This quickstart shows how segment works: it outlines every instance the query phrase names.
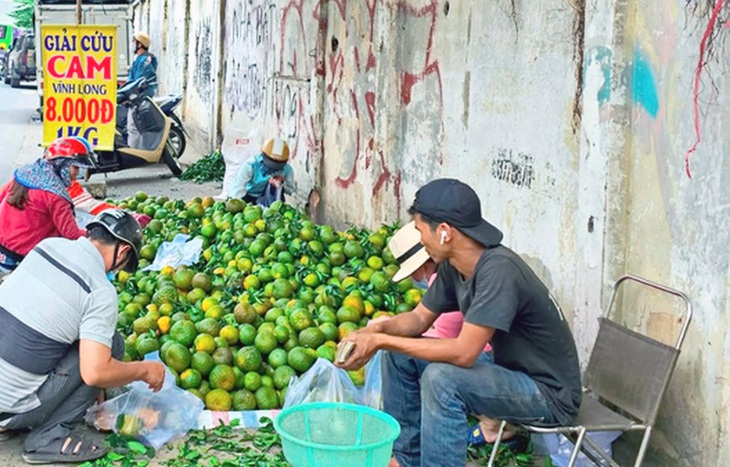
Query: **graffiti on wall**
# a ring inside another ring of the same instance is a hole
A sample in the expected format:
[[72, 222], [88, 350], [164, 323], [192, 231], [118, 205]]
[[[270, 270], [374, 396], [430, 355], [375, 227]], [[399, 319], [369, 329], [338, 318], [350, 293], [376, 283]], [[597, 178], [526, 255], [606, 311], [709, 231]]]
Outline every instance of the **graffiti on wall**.
[[203, 102], [210, 102], [213, 97], [213, 89], [212, 85], [213, 77], [213, 55], [214, 51], [211, 24], [211, 18], [205, 15], [196, 26], [194, 36], [194, 49], [197, 62], [193, 74], [193, 83]]
[[[429, 78], [436, 76], [438, 96], [430, 93], [429, 98], [439, 103], [439, 111], [432, 115], [419, 115], [419, 119], [437, 119], [436, 127], [441, 128], [441, 92], [439, 63], [431, 54], [438, 13], [437, 0], [427, 2], [379, 0], [338, 0], [329, 3], [328, 30], [332, 32], [325, 42], [324, 63], [314, 63], [313, 57], [319, 56], [318, 39], [324, 32], [319, 15], [321, 3], [293, 0], [284, 8], [282, 19], [280, 73], [303, 79], [315, 75], [324, 75], [327, 104], [326, 123], [327, 132], [338, 145], [341, 156], [341, 166], [334, 185], [345, 190], [355, 183], [371, 186], [373, 197], [390, 186], [397, 200], [400, 195], [400, 173], [395, 160], [383, 152], [383, 130], [377, 127], [376, 122], [380, 108], [377, 67], [382, 55], [389, 53], [377, 37], [378, 21], [388, 24], [388, 19], [378, 17], [394, 11], [406, 21], [427, 21], [428, 36], [413, 39], [415, 50], [422, 52], [423, 63], [403, 65], [398, 71], [400, 82], [399, 94], [404, 113], [408, 111], [416, 87]], [[302, 93], [303, 86], [292, 92], [283, 85], [284, 93], [277, 92], [277, 118], [288, 120], [279, 128], [304, 134], [310, 150], [320, 143], [315, 136], [311, 113], [303, 111], [309, 107], [309, 96]], [[317, 29], [304, 27], [312, 18], [321, 25]], [[435, 133], [434, 146], [438, 146], [441, 131]]]
[[[432, 51], [439, 10], [437, 0], [290, 0], [282, 4], [271, 0], [246, 0], [241, 2], [227, 2], [224, 42], [226, 51], [225, 68], [225, 88], [226, 112], [244, 114], [251, 120], [262, 118], [264, 126], [276, 128], [280, 136], [289, 141], [293, 159], [301, 157], [308, 172], [313, 154], [322, 154], [325, 142], [332, 143], [331, 150], [337, 153], [338, 174], [333, 181], [336, 188], [347, 189], [355, 183], [372, 188], [372, 196], [390, 189], [397, 199], [400, 195], [400, 176], [397, 154], [385, 154], [383, 150], [388, 131], [399, 131], [396, 124], [389, 130], [377, 125], [378, 113], [386, 110], [379, 102], [384, 99], [383, 77], [378, 75], [377, 65], [389, 54], [388, 63], [397, 62], [399, 108], [387, 110], [402, 116], [408, 115], [415, 122], [427, 121], [435, 131], [422, 131], [430, 140], [423, 144], [435, 148], [441, 147], [443, 108], [440, 66]], [[408, 50], [403, 52], [404, 57], [416, 51], [415, 58], [392, 61], [392, 51], [384, 47], [393, 15], [405, 26], [419, 25], [417, 32], [402, 33], [408, 38]], [[319, 111], [324, 113], [324, 136], [315, 124]], [[324, 96], [317, 95], [317, 79], [324, 79]]]
[[[584, 61], [583, 76], [583, 86], [587, 87], [587, 81], [593, 68], [597, 68], [600, 72], [601, 82], [596, 91], [595, 97], [601, 107], [609, 102], [611, 96], [612, 58], [612, 51], [608, 47], [602, 46], [595, 46], [586, 52], [586, 56]], [[594, 96], [587, 96], [591, 98]]]
[[640, 48], [636, 46], [634, 53], [632, 75], [632, 98], [634, 103], [642, 107], [652, 118], [656, 118], [660, 105], [656, 87], [656, 81], [649, 60]]
[[275, 35], [278, 28], [278, 11], [274, 0], [245, 0], [241, 2], [227, 2], [226, 18], [231, 18], [227, 25], [225, 43], [227, 53], [225, 76], [225, 94], [232, 111], [241, 111], [251, 118], [258, 117], [265, 108], [271, 85], [271, 78], [274, 73], [275, 59]]
[[492, 161], [491, 168], [491, 174], [493, 178], [506, 182], [519, 188], [531, 188], [535, 178], [534, 169], [534, 159], [531, 155], [502, 148], [499, 148], [497, 157]]

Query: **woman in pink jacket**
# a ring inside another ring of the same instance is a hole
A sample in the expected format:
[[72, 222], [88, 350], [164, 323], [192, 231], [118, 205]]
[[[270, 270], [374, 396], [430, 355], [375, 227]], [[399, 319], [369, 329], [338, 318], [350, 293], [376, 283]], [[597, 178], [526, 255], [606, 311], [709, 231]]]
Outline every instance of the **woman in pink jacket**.
[[73, 205], [67, 189], [78, 175], [79, 167], [93, 167], [93, 154], [85, 145], [73, 138], [63, 138], [55, 141], [47, 148], [44, 158], [17, 169], [12, 180], [0, 189], [0, 271], [7, 272], [14, 270], [23, 258], [42, 240], [49, 237], [64, 237], [70, 239], [76, 239], [85, 235], [86, 231], [79, 228], [76, 222]]

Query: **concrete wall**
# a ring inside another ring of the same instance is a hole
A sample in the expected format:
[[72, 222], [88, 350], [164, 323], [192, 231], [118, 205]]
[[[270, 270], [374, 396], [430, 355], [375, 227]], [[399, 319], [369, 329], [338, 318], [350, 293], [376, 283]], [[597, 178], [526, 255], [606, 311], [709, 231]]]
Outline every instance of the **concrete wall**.
[[[730, 274], [727, 254], [730, 196], [728, 142], [730, 79], [725, 71], [728, 6], [714, 27], [715, 49], [697, 75], [701, 39], [711, 20], [712, 2], [696, 0], [545, 0], [540, 2], [409, 0], [148, 0], [137, 5], [139, 24], [155, 32], [163, 92], [185, 91], [184, 116], [202, 151], [221, 146], [221, 136], [235, 142], [277, 134], [289, 141], [299, 189], [294, 202], [305, 203], [313, 189], [322, 198], [315, 215], [331, 223], [374, 226], [403, 217], [419, 185], [438, 176], [458, 177], [474, 186], [483, 201], [484, 215], [505, 231], [505, 243], [523, 255], [554, 291], [570, 318], [584, 364], [595, 337], [597, 318], [608, 299], [613, 279], [630, 271], [684, 290], [693, 298], [696, 313], [651, 446], [670, 456], [672, 465], [719, 465], [730, 453], [721, 441], [728, 431], [730, 382], [727, 305]], [[618, 315], [622, 320], [665, 341], [673, 340], [680, 306], [651, 295], [648, 299], [630, 289], [619, 303], [633, 305]], [[691, 180], [685, 173], [684, 156], [695, 141], [695, 113], [702, 141], [691, 159]]]
[[[725, 465], [730, 449], [721, 441], [727, 437], [729, 415], [728, 398], [730, 369], [727, 364], [730, 353], [727, 314], [729, 263], [726, 248], [730, 240], [729, 215], [730, 142], [726, 138], [729, 128], [730, 79], [725, 71], [728, 54], [721, 41], [730, 31], [719, 23], [712, 29], [718, 36], [714, 46], [704, 56], [700, 55], [700, 44], [711, 20], [711, 2], [669, 2], [657, 0], [635, 1], [621, 6], [625, 19], [621, 32], [614, 34], [613, 52], [620, 48], [621, 61], [615, 69], [619, 74], [614, 81], [621, 85], [622, 101], [620, 137], [627, 141], [622, 162], [623, 169], [622, 180], [622, 189], [609, 191], [609, 209], [621, 212], [611, 236], [622, 238], [624, 243], [613, 242], [606, 246], [610, 255], [623, 258], [610, 268], [634, 271], [673, 285], [687, 292], [693, 300], [696, 313], [660, 418], [661, 430], [657, 442], [682, 465]], [[645, 311], [649, 303], [639, 302], [638, 310], [627, 314], [626, 320], [656, 335], [672, 338], [669, 328], [676, 309], [668, 306], [654, 308], [647, 318], [641, 319], [638, 311]], [[685, 164], [688, 151], [701, 139], [689, 161], [690, 179]], [[730, 10], [726, 7], [719, 18], [727, 18]]]

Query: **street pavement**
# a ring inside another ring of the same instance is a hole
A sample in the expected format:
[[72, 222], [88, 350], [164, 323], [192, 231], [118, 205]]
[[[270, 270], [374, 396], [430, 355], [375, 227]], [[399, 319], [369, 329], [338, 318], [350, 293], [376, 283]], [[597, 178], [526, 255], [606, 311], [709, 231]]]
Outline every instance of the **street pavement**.
[[[4, 184], [11, 179], [13, 170], [42, 156], [43, 152], [39, 145], [42, 139], [42, 123], [32, 121], [38, 102], [35, 84], [29, 84], [19, 89], [14, 89], [0, 81], [0, 184]], [[173, 179], [169, 170], [164, 163], [107, 175], [93, 175], [90, 182], [106, 184], [107, 197], [119, 199], [132, 195], [140, 190], [155, 196], [164, 195], [174, 198], [187, 200], [193, 197], [214, 196], [221, 192], [221, 183], [196, 184]], [[26, 465], [21, 459], [23, 436], [18, 436], [7, 441], [0, 442], [0, 467]], [[203, 155], [185, 153], [185, 161], [194, 161]], [[159, 465], [160, 461], [168, 454], [152, 461], [150, 465]]]
[[[0, 149], [0, 182], [4, 183], [12, 178], [12, 170], [26, 157], [36, 157], [41, 154], [40, 148], [32, 146], [30, 142], [25, 140], [26, 135], [33, 126], [41, 126], [31, 121], [38, 103], [37, 91], [34, 84], [25, 84], [21, 89], [14, 89], [0, 81]], [[22, 151], [31, 153], [24, 156], [20, 155]]]

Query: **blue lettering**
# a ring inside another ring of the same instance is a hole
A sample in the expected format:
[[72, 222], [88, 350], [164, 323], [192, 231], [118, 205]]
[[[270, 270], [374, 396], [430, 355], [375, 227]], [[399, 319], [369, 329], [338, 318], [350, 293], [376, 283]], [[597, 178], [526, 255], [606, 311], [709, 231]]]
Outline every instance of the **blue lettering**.
[[72, 52], [76, 51], [76, 38], [77, 37], [73, 36], [48, 35], [44, 37], [44, 49], [48, 51], [68, 52]]
[[98, 133], [98, 129], [95, 127], [88, 127], [84, 133], [83, 137], [88, 141], [94, 146], [98, 145], [98, 137], [96, 136]]
[[110, 36], [106, 36], [102, 35], [98, 31], [96, 34], [89, 36], [83, 36], [81, 39], [81, 47], [83, 51], [89, 51], [98, 52], [103, 51], [109, 53], [113, 50], [113, 38]]

